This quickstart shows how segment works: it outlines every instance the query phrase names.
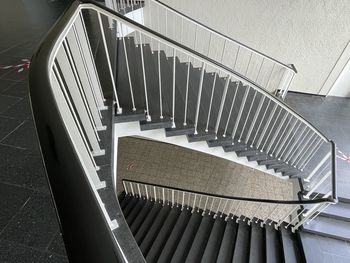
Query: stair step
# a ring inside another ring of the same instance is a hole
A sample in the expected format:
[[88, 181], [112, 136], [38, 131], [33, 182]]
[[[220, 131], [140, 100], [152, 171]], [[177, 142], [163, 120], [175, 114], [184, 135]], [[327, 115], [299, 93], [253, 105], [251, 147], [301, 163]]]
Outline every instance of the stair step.
[[128, 215], [129, 216], [125, 216], [127, 224], [130, 226], [137, 216], [144, 206], [146, 202], [146, 199], [142, 198], [139, 198], [137, 202], [137, 203], [132, 210]]
[[124, 191], [120, 193], [118, 197], [119, 204], [120, 203], [121, 203], [123, 199], [124, 199], [126, 195], [125, 191]]
[[275, 229], [273, 225], [266, 224], [265, 227], [265, 240], [266, 262], [272, 263], [276, 263], [283, 262], [283, 250], [281, 242], [278, 231], [276, 230]]
[[211, 214], [205, 213], [201, 221], [200, 225], [193, 241], [185, 262], [190, 263], [194, 262], [198, 262], [202, 257], [213, 226], [214, 222], [213, 214]]
[[168, 239], [159, 257], [157, 262], [160, 263], [165, 263], [170, 262], [171, 259], [183, 234], [188, 223], [191, 217], [191, 210], [186, 207], [182, 210], [182, 211], [171, 233], [170, 234]]
[[141, 131], [151, 130], [158, 129], [163, 129], [172, 127], [173, 123], [170, 117], [164, 117], [163, 119], [157, 118], [153, 118], [153, 116], [151, 121], [145, 121], [147, 120], [140, 121], [140, 127]]
[[143, 110], [138, 110], [136, 111], [123, 111], [122, 114], [116, 114], [114, 118], [114, 123], [120, 123], [138, 121], [144, 121], [146, 117], [145, 116], [145, 111]]
[[322, 211], [321, 215], [325, 217], [331, 218], [335, 218], [336, 219], [350, 222], [350, 204], [348, 203], [343, 202], [339, 202], [336, 204], [328, 206], [325, 210]]
[[226, 224], [225, 232], [224, 232], [220, 248], [216, 262], [225, 263], [231, 263], [235, 246], [238, 227], [238, 225], [236, 222], [236, 217], [232, 218], [234, 219], [229, 218]]
[[254, 156], [256, 155], [265, 154], [259, 151], [261, 150], [253, 149], [247, 149], [249, 150], [237, 151], [236, 153], [238, 157]]
[[227, 152], [245, 151], [247, 148], [248, 147], [244, 144], [232, 144], [234, 145], [224, 146], [223, 147], [224, 151]]
[[150, 263], [157, 262], [158, 258], [160, 255], [165, 245], [168, 238], [172, 231], [181, 212], [181, 208], [179, 207], [172, 207], [167, 217], [164, 222], [162, 227], [159, 232], [159, 233], [151, 246], [151, 247], [146, 257], [146, 262]]
[[282, 173], [284, 177], [285, 176], [288, 176], [292, 178], [297, 177], [299, 175], [300, 175], [301, 172], [299, 170], [295, 169], [293, 170], [287, 171]]
[[287, 166], [289, 167], [283, 167], [274, 169], [276, 173], [277, 171], [277, 173], [279, 172], [283, 173], [286, 172], [290, 172], [297, 171], [297, 169], [291, 166]]
[[156, 238], [164, 223], [167, 217], [171, 210], [171, 206], [167, 204], [166, 204], [161, 207], [161, 208], [159, 212], [152, 223], [140, 245], [140, 249], [144, 256], [146, 256]]
[[320, 235], [334, 238], [347, 241], [350, 241], [350, 222], [322, 216], [318, 216], [309, 224], [304, 224], [302, 227], [303, 231]]
[[199, 211], [199, 213], [196, 209], [192, 214], [190, 219], [180, 240], [171, 260], [171, 263], [183, 263], [185, 260], [187, 256], [196, 234], [201, 222], [202, 218], [202, 211]]
[[212, 229], [202, 257], [201, 263], [207, 263], [216, 262], [217, 257], [220, 249], [222, 238], [226, 227], [226, 223], [225, 218], [222, 214], [222, 216], [218, 216], [215, 220], [214, 224]]
[[120, 203], [120, 206], [123, 211], [128, 204], [128, 202], [132, 197], [132, 196], [128, 194], [129, 195], [126, 195]]
[[250, 156], [247, 156], [248, 161], [255, 161], [270, 160], [271, 157], [267, 154], [266, 153], [263, 153], [254, 155]]
[[208, 140], [207, 143], [209, 147], [214, 147], [227, 146], [232, 145], [232, 138], [225, 137], [221, 136], [218, 136], [218, 138], [212, 140]]
[[251, 224], [251, 233], [250, 246], [249, 263], [256, 263], [265, 262], [265, 250], [264, 233], [263, 229], [260, 225], [260, 220], [256, 223], [254, 219]]
[[147, 201], [141, 210], [138, 214], [136, 218], [132, 223], [130, 226], [130, 229], [133, 235], [135, 236], [140, 227], [144, 221], [148, 214], [151, 210], [154, 204], [154, 202], [152, 201]]
[[268, 170], [272, 169], [276, 169], [284, 167], [289, 167], [289, 165], [285, 163], [278, 163], [276, 164], [270, 164], [266, 165], [266, 167]]
[[267, 159], [265, 160], [257, 161], [259, 165], [266, 165], [279, 164], [284, 163], [280, 160], [276, 159]]
[[135, 239], [136, 241], [139, 245], [141, 244], [149, 229], [152, 225], [155, 219], [160, 211], [162, 207], [162, 204], [158, 202], [156, 202], [145, 218], [140, 227], [135, 235]]
[[139, 200], [139, 198], [134, 197], [129, 200], [127, 205], [123, 210], [124, 217], [127, 218], [127, 217], [132, 210], [136, 205]]
[[291, 228], [285, 229], [286, 223], [282, 223], [280, 227], [280, 234], [282, 242], [284, 258], [284, 262], [287, 263], [297, 263], [302, 262], [302, 252], [300, 249], [298, 241], [296, 234], [292, 233], [290, 229]]
[[236, 241], [232, 262], [247, 262], [249, 261], [250, 247], [250, 234], [251, 230], [249, 225], [248, 225], [246, 221], [244, 221], [240, 220], [239, 223]]
[[194, 142], [203, 141], [214, 140], [216, 136], [214, 132], [210, 132], [211, 131], [207, 132], [199, 132], [196, 134], [188, 134], [187, 136], [188, 142]]
[[174, 128], [167, 128], [165, 129], [166, 137], [177, 136], [182, 135], [186, 135], [193, 134], [195, 131], [195, 129], [193, 125], [189, 125], [189, 124], [185, 126], [181, 125], [176, 125], [176, 127]]

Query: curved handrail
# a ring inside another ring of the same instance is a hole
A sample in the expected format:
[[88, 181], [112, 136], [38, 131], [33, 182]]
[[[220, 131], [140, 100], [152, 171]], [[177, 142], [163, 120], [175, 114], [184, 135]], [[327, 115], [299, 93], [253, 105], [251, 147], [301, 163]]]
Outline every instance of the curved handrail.
[[263, 199], [255, 198], [241, 197], [224, 195], [209, 193], [198, 191], [186, 189], [175, 187], [171, 187], [163, 185], [140, 181], [128, 179], [122, 179], [122, 182], [129, 182], [142, 184], [146, 184], [152, 186], [178, 191], [191, 193], [193, 194], [204, 195], [219, 198], [242, 201], [253, 202], [269, 203], [280, 204], [294, 204], [298, 205], [307, 204], [313, 204], [324, 203], [333, 202], [332, 198], [323, 199], [303, 200], [283, 200]]
[[96, 5], [100, 10], [98, 10], [107, 15], [111, 15], [122, 21], [132, 27], [137, 27], [140, 31], [144, 31], [145, 34], [149, 34], [156, 38], [160, 41], [169, 46], [179, 50], [201, 61], [203, 61], [209, 65], [227, 74], [234, 75], [236, 79], [250, 86], [264, 95], [282, 107], [300, 121], [302, 122], [317, 134], [326, 142], [329, 142], [329, 139], [317, 128], [313, 125], [305, 120], [300, 114], [296, 112], [288, 105], [283, 101], [274, 96], [267, 91], [262, 87], [256, 83], [255, 83], [239, 73], [217, 61], [210, 58], [198, 52], [163, 35], [143, 25], [138, 23], [131, 19], [109, 8], [100, 3], [96, 2], [92, 0], [81, 0], [81, 2], [87, 4], [92, 4], [88, 7], [94, 10]]
[[149, 1], [155, 2], [160, 5], [169, 10], [180, 15], [187, 20], [205, 29], [206, 30], [211, 32], [231, 42], [233, 42], [242, 47], [256, 54], [260, 55], [269, 60], [274, 62], [279, 65], [283, 67], [291, 70], [297, 74], [297, 70], [294, 64], [285, 64], [263, 53], [244, 44], [234, 39], [223, 34], [218, 31], [207, 26], [197, 21], [183, 13], [158, 0], [151, 0]]

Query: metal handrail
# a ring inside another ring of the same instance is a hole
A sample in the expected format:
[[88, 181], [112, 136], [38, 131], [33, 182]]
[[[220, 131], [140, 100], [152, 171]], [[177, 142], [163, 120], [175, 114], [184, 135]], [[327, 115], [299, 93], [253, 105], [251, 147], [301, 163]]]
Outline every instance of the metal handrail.
[[291, 64], [285, 64], [263, 53], [244, 44], [234, 39], [223, 34], [218, 31], [207, 26], [197, 21], [183, 13], [158, 0], [149, 0], [156, 3], [162, 6], [168, 10], [181, 16], [192, 23], [197, 25], [201, 27], [210, 32], [219, 36], [244, 48], [273, 62], [287, 69], [291, 70], [295, 73], [298, 73], [296, 68], [295, 65]]
[[280, 204], [295, 204], [299, 205], [306, 204], [313, 204], [326, 203], [333, 202], [333, 199], [329, 198], [323, 199], [324, 198], [319, 199], [305, 200], [281, 200], [265, 199], [253, 198], [243, 197], [224, 195], [219, 194], [209, 193], [181, 188], [152, 183], [128, 179], [122, 179], [122, 182], [129, 182], [133, 183], [146, 184], [152, 186], [179, 191], [186, 192], [194, 194], [202, 195], [225, 199], [242, 201], [253, 202], [269, 203]]
[[268, 92], [262, 87], [226, 66], [196, 51], [173, 40], [145, 26], [140, 24], [125, 16], [99, 3], [92, 0], [81, 0], [86, 5], [81, 8], [86, 8], [95, 10], [102, 13], [107, 16], [120, 20], [125, 24], [133, 28], [136, 28], [144, 34], [149, 35], [154, 38], [166, 45], [177, 50], [179, 50], [187, 55], [192, 57], [200, 61], [204, 62], [214, 68], [224, 73], [229, 75], [233, 75], [237, 80], [242, 82], [242, 83], [250, 86], [264, 95], [276, 103], [287, 111], [300, 121], [302, 122], [311, 129], [322, 138], [325, 142], [329, 142], [325, 135], [324, 135], [314, 126], [310, 123], [305, 120], [301, 115], [296, 112], [289, 106], [283, 101], [272, 95]]

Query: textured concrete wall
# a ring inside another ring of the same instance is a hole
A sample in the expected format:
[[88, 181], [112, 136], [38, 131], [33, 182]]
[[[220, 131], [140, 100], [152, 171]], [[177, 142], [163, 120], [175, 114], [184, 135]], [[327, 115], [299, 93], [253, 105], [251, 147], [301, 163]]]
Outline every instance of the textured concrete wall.
[[[297, 67], [298, 73], [293, 82], [291, 90], [317, 94], [327, 94], [330, 87], [324, 85], [328, 77], [348, 43], [350, 39], [350, 2], [346, 0], [290, 0], [286, 1], [274, 0], [190, 0], [162, 0], [167, 4], [184, 13], [198, 21], [211, 27], [243, 43], [287, 64], [292, 63]], [[341, 70], [345, 65], [340, 65]], [[344, 63], [342, 59], [339, 63]]]

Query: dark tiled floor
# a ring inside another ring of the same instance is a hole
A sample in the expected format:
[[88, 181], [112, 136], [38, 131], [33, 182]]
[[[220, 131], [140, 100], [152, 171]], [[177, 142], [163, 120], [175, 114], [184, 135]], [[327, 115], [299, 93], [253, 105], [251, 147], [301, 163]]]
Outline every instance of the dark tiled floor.
[[[17, 70], [6, 69], [0, 69], [0, 218], [0, 262], [68, 262], [65, 250], [45, 175], [40, 155], [30, 108], [28, 90], [28, 71], [17, 72]], [[0, 11], [0, 66], [15, 65], [23, 63], [22, 59], [29, 59], [43, 36], [63, 11], [68, 1], [48, 0], [32, 0], [24, 1], [17, 0], [13, 1], [2, 1]]]
[[[285, 101], [296, 110], [300, 114], [322, 132], [330, 139], [336, 142], [338, 149], [348, 156], [350, 155], [350, 98], [330, 97], [326, 97], [307, 95], [296, 93], [289, 93]], [[350, 163], [339, 158], [337, 158], [338, 191], [340, 196], [350, 199]]]

